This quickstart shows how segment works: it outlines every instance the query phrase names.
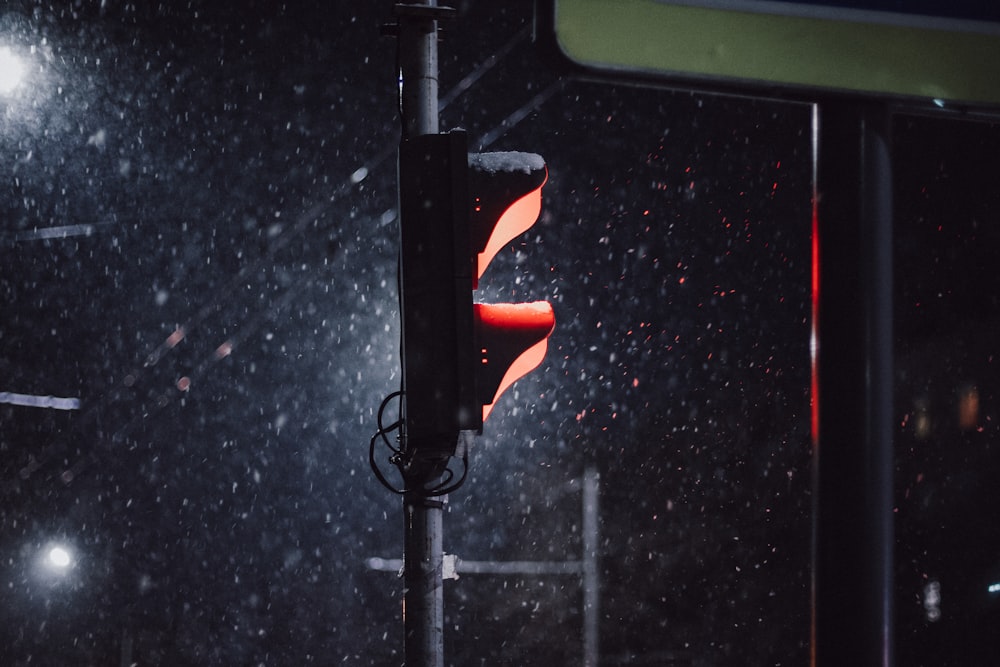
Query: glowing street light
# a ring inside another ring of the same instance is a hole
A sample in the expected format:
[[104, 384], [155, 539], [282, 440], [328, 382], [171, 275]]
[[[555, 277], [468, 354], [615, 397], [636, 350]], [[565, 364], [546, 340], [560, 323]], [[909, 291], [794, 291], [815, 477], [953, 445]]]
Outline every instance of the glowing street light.
[[79, 561], [75, 550], [72, 545], [64, 540], [50, 542], [41, 548], [37, 554], [35, 562], [36, 572], [40, 580], [54, 585], [60, 582], [69, 581], [79, 565]]
[[64, 548], [60, 546], [54, 546], [48, 551], [47, 561], [50, 566], [58, 570], [63, 570], [69, 567], [71, 563], [71, 557], [68, 551]]
[[23, 78], [25, 69], [23, 62], [13, 53], [9, 47], [0, 47], [0, 94], [7, 94], [11, 92], [19, 85]]

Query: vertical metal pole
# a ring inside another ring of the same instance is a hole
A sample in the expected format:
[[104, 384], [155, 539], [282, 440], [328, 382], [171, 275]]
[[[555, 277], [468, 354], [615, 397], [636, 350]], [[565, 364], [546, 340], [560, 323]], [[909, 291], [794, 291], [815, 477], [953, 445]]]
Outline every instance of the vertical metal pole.
[[[443, 657], [442, 524], [443, 504], [442, 500], [429, 498], [418, 489], [404, 495], [404, 641], [405, 663], [406, 667], [443, 667]], [[435, 0], [396, 6], [399, 23], [399, 45], [400, 91], [404, 138], [438, 133], [438, 80], [437, 23], [430, 8], [437, 6]], [[426, 480], [407, 480], [422, 487]], [[430, 10], [422, 13], [420, 5]]]
[[598, 502], [599, 476], [595, 469], [589, 467], [585, 472], [583, 480], [583, 520], [582, 533], [583, 539], [582, 574], [584, 629], [584, 667], [597, 667], [599, 659], [599, 645], [600, 589], [598, 560], [599, 540], [599, 509]]
[[409, 4], [410, 12], [404, 12], [401, 7], [396, 8], [400, 17], [399, 30], [399, 65], [402, 82], [401, 103], [405, 138], [425, 134], [433, 134], [439, 132], [438, 90], [437, 21], [432, 18], [430, 12], [424, 14], [416, 10], [416, 6], [437, 7], [437, 0], [427, 0], [422, 3], [418, 1]]
[[892, 173], [889, 147], [890, 111], [885, 104], [832, 100], [815, 106], [814, 129], [815, 170], [813, 273], [813, 417], [814, 509], [812, 632], [812, 663], [814, 667], [890, 667], [894, 662], [892, 590], [893, 543], [892, 512], [893, 466], [892, 435]]
[[443, 577], [442, 524], [443, 502], [415, 493], [409, 493], [404, 500], [405, 517], [404, 574], [404, 599], [403, 603], [405, 663], [406, 667], [443, 667]]

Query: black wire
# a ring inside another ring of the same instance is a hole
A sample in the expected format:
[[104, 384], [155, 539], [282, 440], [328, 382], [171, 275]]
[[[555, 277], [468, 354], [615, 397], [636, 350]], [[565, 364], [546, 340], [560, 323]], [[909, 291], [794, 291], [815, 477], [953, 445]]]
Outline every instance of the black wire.
[[369, 453], [369, 462], [372, 470], [379, 482], [387, 489], [394, 493], [401, 495], [407, 493], [407, 489], [398, 489], [389, 482], [382, 472], [377, 463], [375, 457], [375, 443], [380, 433], [378, 432], [371, 437]]
[[455, 478], [455, 472], [450, 467], [446, 467], [441, 479], [435, 486], [423, 489], [406, 486], [398, 488], [389, 481], [378, 464], [375, 453], [377, 440], [381, 438], [383, 442], [393, 453], [388, 460], [396, 465], [405, 481], [406, 477], [403, 467], [404, 452], [392, 444], [388, 437], [388, 434], [402, 429], [403, 419], [398, 419], [387, 425], [383, 425], [383, 417], [386, 409], [391, 401], [396, 398], [404, 401], [405, 395], [403, 391], [395, 391], [384, 398], [377, 411], [377, 429], [370, 440], [369, 449], [369, 463], [374, 475], [385, 488], [394, 493], [400, 495], [419, 492], [422, 496], [435, 497], [449, 494], [462, 486], [467, 478], [469, 470], [468, 448], [464, 449], [462, 457], [463, 471], [458, 480], [452, 483]]
[[476, 144], [478, 151], [483, 151], [505, 134], [519, 124], [531, 113], [535, 111], [550, 98], [565, 87], [568, 79], [564, 78], [559, 78], [535, 95], [527, 102], [509, 115], [490, 131], [481, 136]]
[[469, 89], [501, 60], [514, 50], [518, 43], [530, 35], [531, 25], [526, 25], [519, 31], [506, 43], [483, 61], [474, 69], [468, 73], [455, 86], [439, 99], [439, 112], [442, 111]]
[[445, 468], [449, 474], [448, 478], [436, 486], [427, 491], [425, 495], [432, 496], [439, 496], [446, 495], [460, 488], [464, 483], [467, 477], [469, 470], [468, 453], [467, 448], [462, 457], [463, 469], [462, 475], [457, 482], [450, 486], [443, 488], [441, 487], [454, 477], [454, 472], [449, 468]]
[[386, 436], [388, 433], [402, 428], [403, 419], [398, 419], [388, 426], [383, 426], [383, 417], [384, 411], [390, 401], [394, 398], [399, 397], [402, 402], [404, 394], [401, 389], [388, 395], [381, 403], [377, 413], [377, 422], [378, 430], [375, 436], [381, 436], [385, 444], [396, 454], [401, 454], [400, 450], [392, 445]]
[[395, 462], [401, 455], [401, 451], [392, 444], [386, 435], [391, 432], [402, 428], [402, 420], [398, 419], [388, 426], [383, 426], [383, 418], [384, 412], [391, 400], [398, 397], [402, 402], [404, 393], [400, 390], [391, 393], [382, 400], [377, 412], [377, 430], [370, 440], [369, 453], [369, 464], [376, 477], [383, 486], [394, 493], [399, 494], [407, 493], [407, 488], [399, 489], [391, 484], [382, 472], [376, 461], [375, 452], [376, 442], [380, 437], [393, 453], [390, 462]]

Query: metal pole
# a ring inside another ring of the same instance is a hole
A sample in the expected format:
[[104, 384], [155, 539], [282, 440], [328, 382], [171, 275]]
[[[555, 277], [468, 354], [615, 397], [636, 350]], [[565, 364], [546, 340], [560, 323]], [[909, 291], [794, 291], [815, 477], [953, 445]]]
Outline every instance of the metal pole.
[[583, 608], [584, 620], [584, 667], [597, 667], [599, 660], [599, 645], [600, 589], [598, 559], [599, 539], [599, 511], [598, 502], [599, 476], [595, 469], [589, 467], [585, 472], [583, 480], [583, 521], [582, 532], [583, 542], [582, 565]]
[[[556, 561], [476, 561], [455, 559], [454, 572], [464, 574], [532, 575], [579, 575], [581, 579], [583, 618], [583, 666], [597, 667], [599, 660], [600, 579], [599, 568], [599, 475], [595, 469], [587, 468], [582, 479], [582, 556], [580, 560]], [[421, 542], [412, 544], [408, 541], [406, 545], [406, 553], [411, 562], [375, 557], [366, 560], [367, 567], [373, 570], [398, 573], [402, 567], [413, 579], [412, 585], [408, 577], [406, 589], [439, 585], [446, 573], [443, 562], [439, 568], [428, 554], [440, 553], [440, 547]], [[408, 647], [412, 644], [414, 652], [426, 655], [428, 650], [419, 645], [419, 639], [442, 635], [440, 616], [431, 617], [437, 610], [406, 606], [404, 610], [407, 618], [416, 616], [413, 635], [407, 634]], [[412, 527], [408, 525], [406, 531], [408, 540], [424, 535], [431, 539], [440, 535], [440, 530]], [[407, 502], [407, 516], [416, 521], [425, 520], [428, 514], [416, 512]], [[415, 504], [426, 503], [427, 499], [416, 495], [413, 499]], [[420, 604], [424, 599], [413, 595], [414, 604]], [[417, 627], [416, 623], [428, 623], [427, 627]], [[421, 561], [417, 554], [425, 554], [425, 559]], [[412, 664], [407, 656], [407, 665]]]
[[436, 0], [396, 5], [396, 13], [399, 18], [399, 63], [401, 79], [401, 104], [403, 120], [404, 138], [425, 134], [433, 134], [439, 132], [438, 105], [438, 75], [437, 22], [434, 17], [444, 14], [438, 10]]
[[[443, 499], [429, 498], [421, 491], [430, 480], [407, 480], [415, 489], [404, 495], [404, 593], [403, 606], [405, 667], [443, 667], [443, 572], [442, 529]], [[395, 13], [399, 20], [398, 31], [400, 98], [404, 139], [439, 132], [438, 105], [437, 9], [435, 0], [395, 5]]]
[[892, 503], [893, 475], [892, 426], [892, 168], [889, 148], [890, 112], [885, 104], [832, 100], [814, 106], [815, 171], [813, 285], [813, 431], [814, 495], [812, 657], [813, 667], [889, 667], [894, 663], [892, 585], [893, 550]]
[[403, 606], [405, 662], [406, 667], [443, 667], [443, 610], [442, 501], [428, 498], [418, 493], [410, 493], [405, 496], [404, 595]]

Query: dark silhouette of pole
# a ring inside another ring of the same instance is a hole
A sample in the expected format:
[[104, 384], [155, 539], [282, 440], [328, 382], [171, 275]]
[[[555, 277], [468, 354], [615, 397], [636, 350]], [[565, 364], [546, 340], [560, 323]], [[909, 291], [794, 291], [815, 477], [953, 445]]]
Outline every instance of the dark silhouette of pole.
[[[443, 667], [443, 582], [442, 519], [445, 498], [434, 498], [424, 491], [433, 480], [407, 479], [408, 490], [404, 495], [404, 587], [403, 606], [405, 666], [410, 667]], [[400, 101], [404, 139], [435, 133], [439, 131], [438, 100], [437, 19], [449, 16], [454, 10], [436, 7], [436, 0], [417, 1], [395, 5], [394, 12], [398, 20], [397, 32], [399, 59]]]
[[583, 478], [583, 523], [582, 536], [583, 540], [582, 567], [584, 642], [584, 667], [597, 667], [599, 663], [600, 580], [599, 575], [599, 475], [595, 469], [587, 468]]
[[886, 104], [832, 98], [814, 106], [815, 166], [813, 288], [813, 422], [814, 504], [812, 632], [812, 663], [814, 667], [890, 667], [894, 663], [892, 589], [893, 546], [892, 507], [893, 471], [892, 430], [892, 168], [889, 148], [890, 110]]
[[401, 103], [404, 137], [411, 137], [426, 134], [434, 134], [439, 131], [438, 92], [437, 18], [450, 16], [451, 9], [437, 7], [436, 0], [416, 1], [412, 3], [395, 5], [394, 11], [399, 21], [398, 28], [399, 64], [401, 80]]
[[404, 556], [404, 588], [403, 607], [405, 667], [443, 667], [443, 552], [442, 547], [443, 531], [442, 527], [443, 501], [426, 497], [416, 492], [410, 492], [404, 497], [405, 533]]

